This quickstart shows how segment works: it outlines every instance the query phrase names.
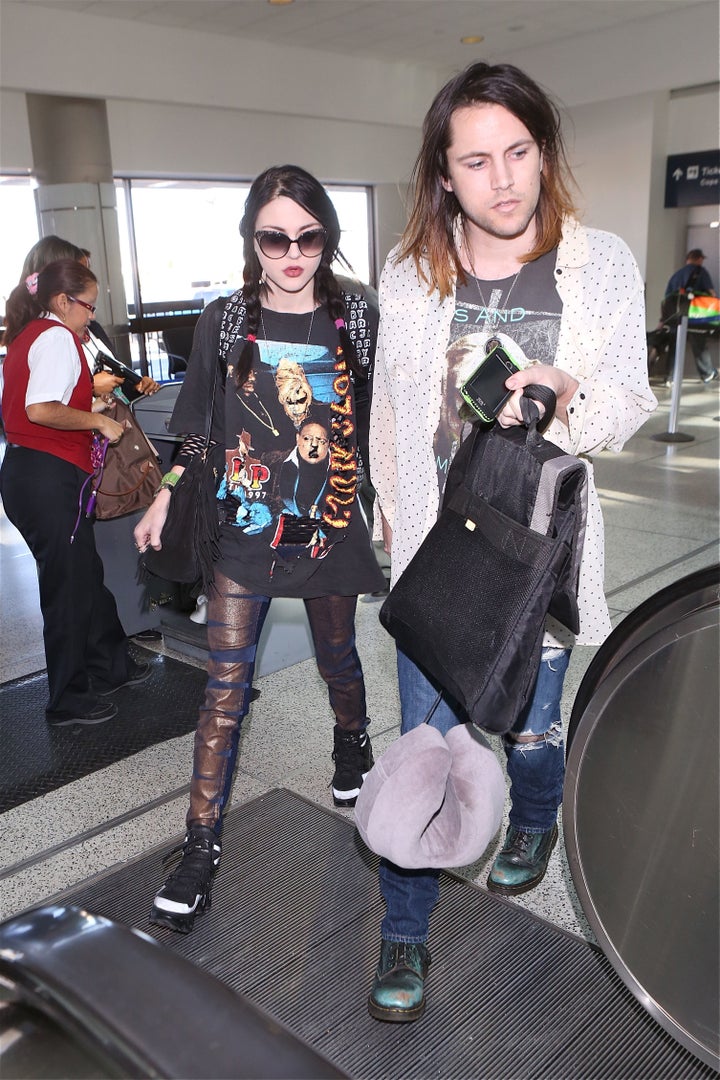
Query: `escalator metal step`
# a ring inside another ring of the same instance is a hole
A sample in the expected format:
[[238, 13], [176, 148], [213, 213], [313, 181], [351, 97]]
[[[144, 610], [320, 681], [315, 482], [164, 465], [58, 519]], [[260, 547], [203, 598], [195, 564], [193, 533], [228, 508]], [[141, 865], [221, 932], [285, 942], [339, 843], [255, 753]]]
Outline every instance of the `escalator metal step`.
[[364, 847], [349, 816], [327, 810], [281, 788], [230, 810], [224, 826], [222, 859], [213, 890], [213, 905], [186, 937], [147, 922], [153, 895], [166, 876], [160, 848], [55, 897], [141, 929], [244, 994], [357, 1080], [425, 1080], [429, 1078], [503, 1080], [578, 1078], [585, 1080], [676, 1080], [717, 1076], [666, 1033], [625, 987], [599, 949], [453, 874], [441, 874], [441, 901], [433, 918], [427, 1014], [413, 1025], [380, 1024], [368, 1016], [365, 1003], [379, 952], [379, 928], [384, 908], [377, 884], [377, 858]]

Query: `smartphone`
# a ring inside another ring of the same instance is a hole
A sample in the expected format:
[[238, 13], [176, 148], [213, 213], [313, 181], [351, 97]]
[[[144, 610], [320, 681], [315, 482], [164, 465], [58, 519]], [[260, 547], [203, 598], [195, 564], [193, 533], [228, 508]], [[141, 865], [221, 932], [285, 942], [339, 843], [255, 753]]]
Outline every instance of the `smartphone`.
[[460, 388], [461, 394], [466, 403], [472, 408], [483, 421], [491, 423], [495, 418], [513, 392], [504, 387], [507, 379], [521, 369], [521, 365], [499, 344], [490, 352]]

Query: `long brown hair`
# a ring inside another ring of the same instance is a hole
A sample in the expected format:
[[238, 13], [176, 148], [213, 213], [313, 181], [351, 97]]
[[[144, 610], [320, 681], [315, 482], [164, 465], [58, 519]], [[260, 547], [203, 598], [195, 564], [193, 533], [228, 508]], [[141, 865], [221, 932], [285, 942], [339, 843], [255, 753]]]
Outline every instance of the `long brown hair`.
[[85, 251], [70, 241], [65, 240], [53, 234], [44, 237], [37, 241], [26, 255], [20, 279], [21, 283], [30, 275], [41, 270], [52, 262], [66, 259], [70, 259], [82, 262], [88, 256]]
[[5, 326], [3, 345], [9, 345], [29, 323], [50, 309], [51, 300], [59, 294], [74, 295], [81, 293], [97, 282], [95, 275], [82, 264], [72, 259], [60, 259], [48, 265], [36, 275], [30, 275], [30, 280], [25, 280], [13, 289], [6, 302]]
[[565, 154], [559, 111], [541, 88], [523, 72], [510, 64], [490, 65], [478, 61], [466, 68], [439, 91], [426, 115], [423, 126], [423, 141], [412, 174], [413, 200], [408, 223], [401, 239], [397, 262], [412, 256], [420, 279], [428, 283], [430, 293], [437, 287], [441, 299], [451, 294], [456, 280], [464, 283], [465, 277], [455, 242], [454, 230], [461, 208], [454, 193], [445, 189], [442, 183], [448, 174], [447, 153], [451, 137], [451, 120], [457, 109], [481, 103], [500, 105], [517, 117], [526, 127], [543, 154], [540, 194], [536, 214], [537, 238], [535, 247], [521, 261], [531, 261], [554, 249], [560, 240], [563, 217], [575, 211], [569, 189], [574, 182]]

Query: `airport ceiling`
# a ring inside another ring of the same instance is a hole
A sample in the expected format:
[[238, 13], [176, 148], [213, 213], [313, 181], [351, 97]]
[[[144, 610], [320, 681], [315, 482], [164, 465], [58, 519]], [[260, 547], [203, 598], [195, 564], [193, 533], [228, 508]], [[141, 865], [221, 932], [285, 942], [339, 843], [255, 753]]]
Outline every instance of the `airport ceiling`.
[[[518, 50], [627, 24], [673, 10], [698, 6], [694, 0], [289, 0], [81, 0], [8, 0], [11, 4], [22, 3], [83, 13], [90, 18], [107, 17], [132, 21], [138, 24], [180, 28], [351, 55], [369, 55], [388, 60], [427, 64], [440, 68], [456, 68], [478, 58], [496, 61]], [[483, 41], [461, 45], [462, 37], [481, 37]]]

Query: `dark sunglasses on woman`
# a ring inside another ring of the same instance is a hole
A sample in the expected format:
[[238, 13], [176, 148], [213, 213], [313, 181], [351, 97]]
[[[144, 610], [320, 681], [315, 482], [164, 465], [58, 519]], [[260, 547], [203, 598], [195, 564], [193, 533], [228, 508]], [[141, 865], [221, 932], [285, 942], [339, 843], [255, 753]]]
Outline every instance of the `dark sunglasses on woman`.
[[327, 239], [327, 233], [323, 228], [306, 231], [293, 240], [283, 232], [275, 230], [260, 230], [254, 233], [254, 237], [262, 253], [268, 258], [277, 259], [284, 257], [288, 252], [292, 244], [297, 244], [300, 254], [306, 257], [313, 257], [321, 254], [324, 249]]

